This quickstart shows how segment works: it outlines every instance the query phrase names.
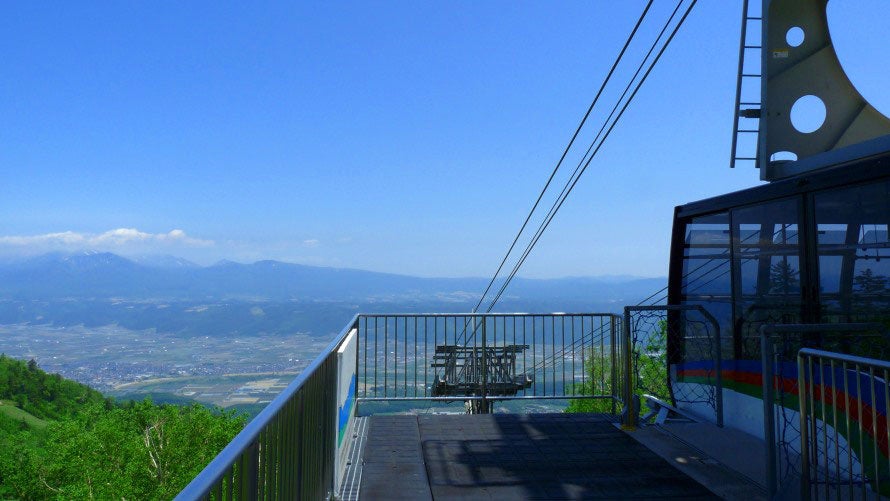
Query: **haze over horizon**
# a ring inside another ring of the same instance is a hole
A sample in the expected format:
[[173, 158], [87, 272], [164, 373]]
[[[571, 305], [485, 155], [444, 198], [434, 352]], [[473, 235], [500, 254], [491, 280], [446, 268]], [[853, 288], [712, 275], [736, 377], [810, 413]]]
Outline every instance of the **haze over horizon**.
[[[198, 2], [167, 6], [110, 3], [48, 5], [23, 3], [8, 6], [0, 24], [5, 63], [0, 68], [0, 166], [3, 170], [0, 197], [0, 259], [89, 249], [126, 255], [171, 254], [205, 265], [224, 259], [242, 262], [269, 260], [431, 277], [488, 277], [494, 271], [644, 5], [643, 1], [599, 3], [574, 2], [506, 7], [502, 4], [301, 4], [258, 7]], [[519, 273], [526, 277], [666, 275], [673, 206], [758, 184], [755, 168], [728, 169], [741, 2], [699, 2], [578, 186]], [[828, 3], [833, 41], [852, 80], [879, 111], [890, 113], [890, 53], [882, 47], [890, 22], [881, 1]], [[595, 114], [605, 115], [670, 12], [670, 6], [657, 2]], [[571, 154], [554, 182], [557, 191], [582, 154]], [[591, 125], [579, 137], [582, 152], [596, 131]], [[541, 201], [545, 212], [555, 196], [553, 192]]]
[[[117, 253], [102, 250], [86, 249], [77, 252], [55, 251], [30, 255], [0, 256], [0, 267], [22, 265], [37, 262], [44, 262], [49, 258], [65, 259], [87, 256], [112, 256], [116, 258], [122, 258], [133, 263], [151, 268], [209, 268], [231, 264], [249, 266], [267, 263], [277, 263], [312, 268], [348, 271], [354, 271], [401, 276], [414, 278], [447, 279], [491, 279], [483, 275], [474, 276], [470, 275], [459, 277], [447, 277], [416, 275], [394, 272], [384, 272], [357, 268], [307, 264], [283, 260], [269, 259], [260, 259], [252, 261], [239, 261], [228, 259], [222, 259], [209, 263], [199, 263], [172, 254], [144, 253], [139, 254]], [[542, 278], [538, 277], [528, 277], [518, 272], [517, 279], [546, 280], [577, 279], [592, 279], [604, 281], [625, 281], [641, 279], [666, 279], [666, 275], [651, 277], [627, 274], [573, 275], [558, 276]]]

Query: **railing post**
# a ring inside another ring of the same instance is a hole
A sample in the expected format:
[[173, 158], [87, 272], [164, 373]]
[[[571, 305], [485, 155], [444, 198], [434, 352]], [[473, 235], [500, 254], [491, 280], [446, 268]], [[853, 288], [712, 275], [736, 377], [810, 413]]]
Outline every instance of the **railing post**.
[[768, 497], [772, 498], [777, 492], [776, 457], [776, 447], [774, 413], [774, 400], [773, 361], [774, 357], [772, 344], [769, 337], [770, 330], [768, 325], [762, 325], [760, 329], [762, 358], [762, 373], [764, 425], [764, 432], [767, 476], [766, 480]]
[[485, 414], [489, 413], [487, 389], [488, 370], [487, 363], [487, 342], [486, 317], [481, 317], [482, 327], [482, 357], [481, 361], [482, 369], [482, 383], [481, 388], [482, 390], [481, 413]]
[[257, 498], [257, 489], [258, 485], [257, 481], [258, 471], [258, 443], [254, 442], [243, 454], [241, 458], [241, 499], [252, 500]]
[[611, 376], [610, 380], [612, 397], [611, 400], [611, 412], [614, 416], [616, 413], [616, 401], [618, 394], [618, 374], [619, 370], [617, 366], [618, 361], [617, 356], [617, 348], [618, 350], [617, 340], [616, 323], [620, 317], [617, 315], [612, 315], [610, 318], [610, 346]]
[[622, 425], [625, 429], [635, 429], [637, 422], [637, 415], [638, 409], [635, 409], [635, 405], [633, 397], [632, 348], [630, 320], [630, 308], [625, 306], [624, 313], [623, 335], [624, 379], [624, 419]]
[[716, 419], [718, 427], [723, 427], [724, 422], [723, 409], [723, 395], [722, 372], [722, 348], [719, 324], [714, 323], [715, 331], [715, 354], [716, 358], [715, 362], [716, 372]]
[[[809, 466], [809, 437], [807, 407], [807, 389], [808, 383], [807, 378], [805, 356], [799, 353], [798, 358], [798, 394], [800, 410], [800, 429], [801, 437], [800, 441], [801, 449], [801, 480], [800, 478], [801, 500], [810, 500], [810, 488], [809, 481], [810, 477]], [[822, 420], [827, 424], [827, 418], [823, 415]], [[823, 399], [825, 398], [823, 389]]]
[[297, 489], [297, 498], [308, 497], [304, 490], [304, 469], [306, 461], [305, 454], [305, 439], [303, 432], [306, 425], [304, 421], [306, 417], [304, 401], [306, 395], [302, 392], [298, 396], [299, 400], [297, 412], [298, 420], [296, 430], [296, 447], [295, 453], [298, 459], [296, 475]]

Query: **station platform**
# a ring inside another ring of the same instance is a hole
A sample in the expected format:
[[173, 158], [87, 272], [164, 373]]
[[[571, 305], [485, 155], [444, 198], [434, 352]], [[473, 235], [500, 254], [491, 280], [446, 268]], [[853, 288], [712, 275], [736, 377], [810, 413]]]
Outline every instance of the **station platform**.
[[[724, 463], [706, 456], [701, 450], [653, 427], [640, 428], [630, 433], [621, 430], [610, 415], [553, 413], [549, 414], [425, 415], [376, 415], [360, 419], [356, 441], [355, 460], [340, 493], [341, 499], [410, 499], [414, 500], [493, 499], [759, 499], [757, 483], [726, 467]], [[683, 462], [691, 463], [696, 471], [682, 471]]]

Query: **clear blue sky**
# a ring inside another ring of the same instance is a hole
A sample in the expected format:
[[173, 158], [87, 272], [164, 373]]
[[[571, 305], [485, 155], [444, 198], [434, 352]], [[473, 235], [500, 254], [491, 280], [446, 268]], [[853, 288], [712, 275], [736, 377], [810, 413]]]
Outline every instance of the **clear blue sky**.
[[[268, 259], [430, 276], [491, 275], [643, 7], [644, 2], [399, 2], [299, 2], [274, 4], [202, 2], [8, 3], [0, 20], [0, 256], [89, 248], [139, 254], [172, 253], [205, 264], [224, 258], [242, 261]], [[701, 1], [521, 272], [526, 276], [626, 274], [665, 276], [673, 206], [757, 184], [755, 169], [728, 169], [740, 1]], [[873, 103], [887, 113], [886, 8], [876, 17], [843, 12], [837, 16], [848, 33], [843, 45], [886, 61], [860, 74], [886, 101]], [[648, 39], [672, 6], [660, 0], [642, 34]]]

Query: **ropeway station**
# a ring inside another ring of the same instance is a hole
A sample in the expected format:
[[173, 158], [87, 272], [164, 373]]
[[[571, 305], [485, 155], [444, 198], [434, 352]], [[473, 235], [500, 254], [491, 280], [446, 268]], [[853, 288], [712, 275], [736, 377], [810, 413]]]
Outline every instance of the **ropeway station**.
[[[890, 120], [872, 107], [849, 81], [834, 52], [826, 18], [826, 0], [743, 1], [731, 167], [758, 169], [766, 185], [678, 206], [675, 211], [668, 289], [618, 313], [574, 313], [358, 314], [329, 346], [183, 490], [178, 499], [589, 499], [601, 498], [676, 499], [890, 499], [890, 236]], [[824, 113], [814, 128], [798, 128], [789, 117], [803, 99], [820, 104]]]

